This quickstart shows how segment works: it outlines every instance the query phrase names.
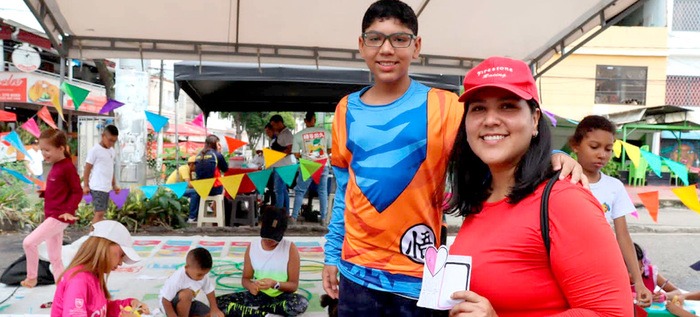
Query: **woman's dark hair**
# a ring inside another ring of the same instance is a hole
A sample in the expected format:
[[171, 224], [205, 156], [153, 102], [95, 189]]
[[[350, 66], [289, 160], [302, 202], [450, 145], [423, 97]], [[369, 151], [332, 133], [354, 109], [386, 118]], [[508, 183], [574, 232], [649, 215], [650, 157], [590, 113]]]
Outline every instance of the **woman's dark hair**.
[[364, 32], [377, 20], [390, 19], [392, 18], [397, 20], [412, 31], [414, 35], [418, 35], [418, 20], [416, 15], [412, 8], [407, 4], [401, 1], [395, 0], [380, 0], [373, 3], [365, 12], [362, 22], [362, 32]]
[[614, 123], [604, 117], [596, 115], [591, 115], [586, 117], [578, 124], [574, 133], [569, 139], [569, 145], [579, 145], [587, 133], [597, 130], [601, 130], [609, 132], [614, 136], [616, 131], [616, 127]]
[[[472, 150], [467, 141], [465, 122], [467, 111], [465, 110], [453, 147], [449, 160], [448, 179], [452, 194], [446, 213], [457, 213], [461, 216], [479, 213], [485, 200], [490, 196], [491, 179], [489, 168]], [[545, 118], [541, 116], [537, 127], [538, 135], [532, 138], [530, 145], [518, 164], [514, 175], [515, 183], [508, 196], [508, 203], [515, 204], [532, 193], [546, 179], [553, 175], [551, 163], [551, 133]], [[538, 108], [537, 102], [529, 99], [527, 103], [532, 113]]]

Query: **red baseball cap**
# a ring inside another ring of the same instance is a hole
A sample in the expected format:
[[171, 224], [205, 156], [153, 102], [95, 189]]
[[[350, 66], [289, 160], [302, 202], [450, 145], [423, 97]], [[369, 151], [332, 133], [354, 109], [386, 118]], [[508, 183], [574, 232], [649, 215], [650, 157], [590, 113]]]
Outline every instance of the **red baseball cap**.
[[465, 92], [460, 96], [459, 101], [464, 102], [470, 98], [478, 89], [485, 87], [496, 87], [508, 90], [513, 93], [526, 100], [534, 99], [539, 105], [539, 98], [535, 81], [527, 64], [522, 61], [503, 57], [490, 57], [479, 64], [469, 71], [466, 75], [463, 83]]

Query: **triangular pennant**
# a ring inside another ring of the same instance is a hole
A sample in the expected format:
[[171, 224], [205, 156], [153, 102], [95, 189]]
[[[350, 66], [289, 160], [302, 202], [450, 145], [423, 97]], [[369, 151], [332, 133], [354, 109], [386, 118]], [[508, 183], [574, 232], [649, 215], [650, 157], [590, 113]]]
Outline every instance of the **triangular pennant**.
[[269, 149], [263, 149], [263, 155], [265, 162], [265, 164], [266, 168], [270, 168], [273, 164], [284, 158], [287, 154], [277, 151]]
[[622, 142], [622, 146], [623, 146], [630, 160], [631, 160], [635, 167], [639, 166], [639, 162], [641, 154], [640, 153], [640, 148], [634, 145], [630, 144], [626, 142]]
[[158, 189], [158, 186], [156, 185], [150, 185], [148, 186], [141, 186], [140, 188], [144, 195], [147, 199], [151, 199]]
[[42, 109], [37, 112], [37, 116], [46, 123], [46, 124], [54, 129], [57, 129], [57, 126], [52, 117], [46, 105]]
[[34, 118], [31, 118], [21, 125], [21, 129], [22, 128], [30, 133], [37, 138], [39, 138], [41, 133], [41, 132]]
[[145, 111], [146, 117], [153, 127], [154, 132], [160, 132], [164, 125], [168, 122], [168, 118], [148, 111]]
[[11, 132], [4, 136], [3, 139], [8, 142], [10, 143], [10, 145], [14, 147], [28, 157], [31, 157], [23, 145], [16, 131], [11, 131]]
[[295, 165], [289, 165], [275, 168], [275, 171], [287, 185], [287, 186], [291, 187], [295, 177], [298, 168], [298, 164], [293, 164]]
[[319, 168], [321, 168], [322, 164], [310, 160], [304, 159], [303, 158], [299, 160], [300, 162], [300, 168], [302, 176], [302, 179], [305, 181], [309, 179]]
[[108, 99], [106, 103], [104, 104], [99, 112], [99, 114], [106, 114], [115, 109], [120, 107], [124, 105], [124, 103], [112, 99]]
[[121, 189], [119, 193], [118, 194], [113, 191], [113, 190], [109, 192], [109, 196], [112, 201], [113, 201], [117, 208], [117, 209], [121, 209], [125, 203], [128, 197], [130, 190], [128, 189]]
[[324, 169], [318, 169], [311, 177], [313, 181], [315, 184], [319, 184], [320, 183], [320, 179], [323, 173]]
[[63, 82], [61, 89], [66, 94], [72, 99], [74, 104], [75, 110], [78, 110], [80, 106], [84, 101], [90, 92], [89, 90], [70, 84], [67, 82]]
[[18, 179], [18, 180], [28, 184], [33, 184], [33, 182], [21, 173], [17, 171], [9, 169], [2, 167], [1, 170], [13, 176]]
[[171, 190], [175, 194], [177, 198], [181, 198], [184, 194], [187, 188], [187, 182], [177, 182], [179, 183], [168, 184], [162, 185], [165, 187]]
[[65, 118], [63, 114], [63, 110], [60, 104], [58, 97], [57, 96], [51, 100], [52, 104], [55, 108], [59, 115], [62, 121], [66, 122]]
[[640, 197], [643, 204], [648, 211], [651, 217], [655, 223], [659, 223], [658, 222], [659, 200], [658, 191], [654, 191], [650, 192], [644, 192], [636, 194]]
[[638, 219], [639, 219], [639, 214], [636, 210], [632, 212], [631, 211], [630, 215], [635, 218]]
[[[320, 179], [323, 173], [325, 168], [318, 168], [320, 169], [316, 170], [312, 176], [312, 178], [315, 184], [319, 184], [320, 183]], [[320, 160], [315, 161], [323, 166], [325, 166], [327, 161], [327, 159], [324, 159]]]
[[698, 201], [697, 188], [693, 185], [689, 186], [679, 187], [672, 189], [673, 193], [679, 198], [684, 205], [695, 212], [700, 213], [700, 202]]
[[546, 110], [543, 110], [544, 113], [551, 122], [553, 127], [556, 127], [557, 125], [557, 120], [554, 114]]
[[208, 197], [211, 190], [215, 181], [216, 181], [216, 178], [208, 178], [210, 179], [195, 180], [190, 182], [192, 186], [200, 197], [204, 197], [204, 198]]
[[265, 188], [267, 184], [271, 174], [273, 170], [271, 169], [266, 169], [264, 170], [255, 172], [247, 173], [248, 178], [252, 181], [256, 188], [259, 193], [264, 193]]
[[657, 155], [650, 152], [644, 150], [640, 150], [643, 159], [645, 159], [652, 170], [660, 179], [661, 177], [661, 157]]
[[232, 175], [218, 178], [222, 184], [225, 190], [228, 192], [232, 199], [236, 197], [243, 178], [246, 174], [235, 174], [237, 175]]
[[622, 148], [622, 141], [618, 140], [616, 140], [613, 145], [613, 151], [616, 158], [618, 158], [621, 156]]
[[194, 119], [190, 123], [193, 125], [198, 126], [203, 128], [205, 127], [204, 122], [203, 113], [201, 113]]
[[29, 177], [29, 178], [32, 182], [34, 184], [41, 190], [45, 190], [46, 186], [46, 184], [44, 181], [37, 179], [39, 178], [33, 177]]
[[663, 163], [667, 165], [675, 175], [679, 177], [682, 181], [685, 186], [689, 185], [688, 178], [688, 170], [686, 166], [682, 164], [664, 157], [663, 159]]
[[249, 144], [246, 142], [244, 142], [240, 140], [226, 136], [224, 136], [227, 143], [228, 149], [229, 154], [233, 153], [234, 151], [244, 145]]

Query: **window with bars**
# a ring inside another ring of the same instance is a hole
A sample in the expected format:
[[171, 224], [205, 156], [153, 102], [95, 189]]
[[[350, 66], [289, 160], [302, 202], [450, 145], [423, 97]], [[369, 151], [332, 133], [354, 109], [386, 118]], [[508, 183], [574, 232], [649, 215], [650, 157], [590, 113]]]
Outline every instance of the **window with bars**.
[[666, 82], [666, 98], [665, 103], [669, 105], [682, 106], [700, 106], [700, 76], [674, 76], [668, 75]]
[[627, 66], [597, 65], [596, 73], [595, 100], [595, 104], [633, 104], [646, 105], [646, 100], [647, 72], [647, 67]]
[[673, 10], [672, 31], [681, 31], [700, 32], [700, 8], [700, 1], [696, 0], [674, 0], [673, 5]]

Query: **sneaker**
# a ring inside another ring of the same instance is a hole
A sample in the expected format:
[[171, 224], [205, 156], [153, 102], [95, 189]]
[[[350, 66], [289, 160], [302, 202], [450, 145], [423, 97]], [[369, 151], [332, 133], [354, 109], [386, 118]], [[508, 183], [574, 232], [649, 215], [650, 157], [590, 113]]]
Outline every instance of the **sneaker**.
[[197, 223], [197, 219], [189, 218], [187, 219], [187, 223], [193, 224], [191, 223]]
[[213, 213], [214, 211], [212, 207], [208, 205], [206, 207], [206, 212], [209, 213]]

